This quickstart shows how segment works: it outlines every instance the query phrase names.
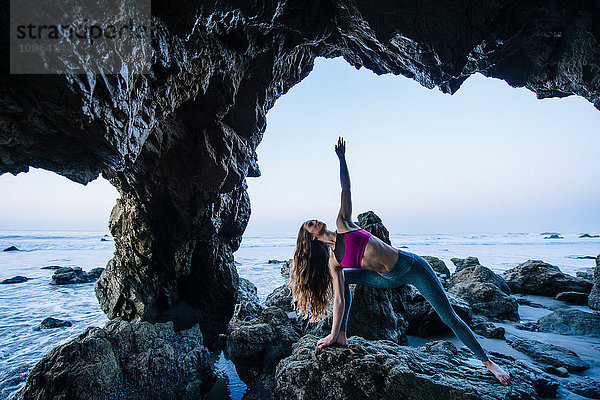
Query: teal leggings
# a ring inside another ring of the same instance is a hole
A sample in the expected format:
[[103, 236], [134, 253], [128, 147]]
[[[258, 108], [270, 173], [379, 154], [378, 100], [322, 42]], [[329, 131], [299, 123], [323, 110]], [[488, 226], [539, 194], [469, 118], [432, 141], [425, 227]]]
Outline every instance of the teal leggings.
[[349, 284], [361, 284], [382, 289], [398, 287], [403, 284], [413, 284], [433, 307], [443, 322], [451, 328], [455, 334], [475, 355], [480, 361], [487, 361], [488, 357], [469, 327], [454, 311], [439, 280], [430, 265], [424, 259], [413, 253], [398, 250], [399, 255], [398, 260], [390, 271], [383, 273], [363, 269], [347, 268], [343, 270], [345, 281], [345, 308], [340, 330], [346, 332], [348, 317], [352, 299]]

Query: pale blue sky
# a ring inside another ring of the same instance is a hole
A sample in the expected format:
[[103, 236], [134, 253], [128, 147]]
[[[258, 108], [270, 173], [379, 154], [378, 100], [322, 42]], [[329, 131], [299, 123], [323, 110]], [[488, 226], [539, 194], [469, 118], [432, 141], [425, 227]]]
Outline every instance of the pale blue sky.
[[[538, 100], [527, 89], [513, 89], [504, 82], [476, 75], [468, 79], [454, 96], [446, 95], [436, 89], [429, 90], [406, 78], [390, 75], [378, 76], [366, 69], [356, 70], [341, 59], [316, 59], [313, 73], [278, 100], [267, 116], [267, 130], [258, 150], [262, 178], [248, 178], [253, 211], [247, 233], [295, 233], [303, 220], [316, 217], [332, 225], [339, 207], [339, 169], [333, 147], [339, 134], [347, 139], [347, 158], [351, 175], [355, 215], [369, 209], [378, 213], [392, 232], [539, 232], [549, 230], [564, 232], [600, 232], [600, 164], [597, 157], [600, 144], [600, 113], [587, 101], [578, 97]], [[0, 229], [105, 229], [117, 192], [102, 177], [84, 187], [47, 171], [34, 170], [27, 174], [0, 176]]]

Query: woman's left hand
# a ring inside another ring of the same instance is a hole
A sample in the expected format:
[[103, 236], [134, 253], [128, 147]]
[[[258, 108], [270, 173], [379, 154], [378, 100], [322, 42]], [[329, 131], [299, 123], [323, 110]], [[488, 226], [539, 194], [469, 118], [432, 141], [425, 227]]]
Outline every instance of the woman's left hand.
[[335, 343], [337, 339], [330, 334], [325, 337], [320, 339], [317, 343], [317, 348], [321, 348], [329, 346]]

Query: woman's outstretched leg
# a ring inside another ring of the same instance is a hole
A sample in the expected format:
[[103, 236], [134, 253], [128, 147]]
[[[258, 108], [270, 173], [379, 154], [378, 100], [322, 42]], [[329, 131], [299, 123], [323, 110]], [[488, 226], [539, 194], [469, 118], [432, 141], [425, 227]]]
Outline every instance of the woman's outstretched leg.
[[455, 334], [496, 377], [503, 384], [508, 384], [510, 377], [508, 374], [489, 359], [472, 331], [469, 327], [456, 313], [453, 309], [440, 281], [433, 270], [427, 262], [419, 256], [414, 255], [415, 261], [410, 270], [403, 276], [403, 280], [407, 283], [414, 285], [425, 298], [433, 307], [444, 323], [450, 327]]

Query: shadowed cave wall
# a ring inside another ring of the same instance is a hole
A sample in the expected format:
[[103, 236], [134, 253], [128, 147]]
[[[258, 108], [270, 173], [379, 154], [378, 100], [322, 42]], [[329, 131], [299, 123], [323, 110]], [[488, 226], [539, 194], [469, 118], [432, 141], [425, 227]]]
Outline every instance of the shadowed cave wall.
[[355, 68], [365, 67], [378, 74], [392, 73], [414, 79], [424, 86], [452, 94], [475, 71], [536, 92], [538, 98], [580, 95], [600, 109], [600, 1], [458, 1], [372, 2], [369, 1], [291, 1], [153, 2], [152, 71], [147, 75], [8, 75], [8, 13], [4, 13], [0, 110], [0, 173], [28, 172], [29, 166], [51, 170], [83, 185], [102, 174], [119, 190], [121, 196], [110, 215], [109, 227], [117, 248], [95, 288], [99, 302], [109, 318], [122, 317], [129, 320], [174, 321], [177, 328], [186, 328], [197, 322], [208, 337], [224, 330], [235, 306], [238, 278], [233, 260], [251, 211], [244, 178], [260, 176], [256, 151], [266, 127], [266, 113], [281, 96], [310, 73], [315, 57], [342, 57]]

